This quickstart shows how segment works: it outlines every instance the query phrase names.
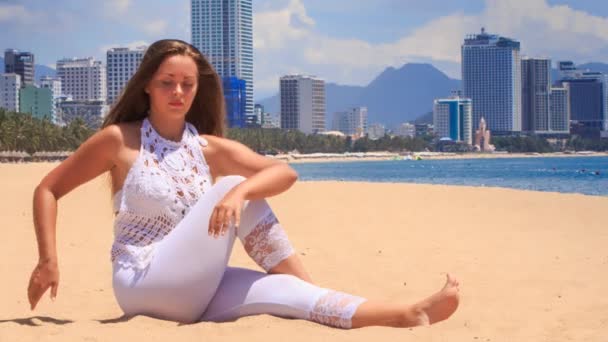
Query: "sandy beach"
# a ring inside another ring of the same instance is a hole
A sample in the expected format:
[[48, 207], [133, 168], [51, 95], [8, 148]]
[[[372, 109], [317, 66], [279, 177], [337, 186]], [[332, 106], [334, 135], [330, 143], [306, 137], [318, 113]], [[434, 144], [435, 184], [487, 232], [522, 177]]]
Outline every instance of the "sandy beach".
[[[109, 252], [113, 237], [110, 195], [104, 175], [77, 189], [59, 201], [58, 229], [58, 247], [61, 276], [57, 301], [51, 302], [47, 291], [35, 311], [30, 311], [26, 293], [28, 279], [38, 257], [32, 219], [32, 195], [35, 185], [57, 164], [50, 163], [0, 164], [0, 183], [5, 195], [1, 201], [0, 211], [7, 237], [0, 239], [2, 283], [0, 294], [0, 342], [27, 341], [262, 341], [427, 341], [608, 341], [608, 260], [607, 197], [500, 189], [432, 185], [338, 182], [298, 182], [286, 192], [268, 199], [313, 278], [317, 284], [367, 297], [405, 303], [414, 302], [438, 290], [444, 282], [446, 271], [455, 275], [461, 280], [461, 307], [449, 320], [429, 327], [402, 329], [376, 327], [347, 331], [330, 328], [306, 321], [282, 319], [266, 315], [242, 318], [234, 322], [184, 325], [143, 316], [124, 320], [112, 292]], [[230, 265], [258, 269], [237, 241]]]

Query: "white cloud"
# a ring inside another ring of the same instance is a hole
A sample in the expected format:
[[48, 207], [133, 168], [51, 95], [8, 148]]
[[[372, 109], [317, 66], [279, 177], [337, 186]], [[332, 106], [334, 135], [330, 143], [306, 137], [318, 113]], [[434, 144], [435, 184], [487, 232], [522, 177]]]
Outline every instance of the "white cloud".
[[131, 2], [131, 0], [105, 0], [103, 5], [105, 14], [109, 16], [123, 15], [123, 14], [127, 13], [128, 10]]
[[[294, 66], [308, 74], [316, 74], [331, 82], [364, 85], [387, 66], [399, 67], [406, 62], [431, 62], [453, 77], [459, 77], [459, 68], [455, 68], [460, 62], [460, 47], [466, 34], [477, 33], [483, 25], [489, 32], [521, 40], [523, 54], [548, 56], [554, 59], [561, 59], [605, 61], [608, 43], [608, 18], [597, 16], [565, 6], [549, 5], [546, 0], [486, 0], [484, 12], [475, 14], [455, 13], [432, 20], [392, 43], [374, 44], [358, 39], [338, 39], [316, 31], [314, 20], [309, 17], [301, 1], [293, 0], [282, 8], [263, 11], [254, 15], [254, 33], [256, 68], [256, 92], [271, 92], [269, 78], [270, 74], [284, 74]], [[278, 87], [278, 80], [274, 85], [274, 93]]]
[[161, 19], [156, 19], [158, 20], [149, 20], [143, 23], [142, 24], [142, 30], [149, 35], [153, 36], [157, 36], [165, 34], [167, 30], [168, 25], [166, 21]]
[[14, 23], [18, 25], [28, 25], [36, 22], [36, 19], [40, 17], [40, 14], [32, 12], [27, 9], [22, 5], [4, 4], [0, 4], [0, 23], [7, 22]]
[[301, 39], [310, 34], [310, 30], [315, 24], [314, 20], [308, 16], [304, 7], [300, 0], [292, 0], [285, 8], [274, 11], [267, 11], [254, 14], [254, 47], [265, 49], [278, 49], [290, 41]]

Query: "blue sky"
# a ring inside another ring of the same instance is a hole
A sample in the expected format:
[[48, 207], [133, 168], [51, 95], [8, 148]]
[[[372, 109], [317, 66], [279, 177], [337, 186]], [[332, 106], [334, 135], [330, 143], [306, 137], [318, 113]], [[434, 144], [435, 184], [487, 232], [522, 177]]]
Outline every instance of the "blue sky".
[[[608, 63], [608, 1], [591, 0], [265, 0], [254, 0], [254, 56], [255, 98], [260, 99], [276, 93], [278, 89], [278, 77], [287, 73], [312, 74], [340, 84], [365, 85], [388, 66], [398, 67], [409, 62], [431, 63], [450, 76], [459, 79], [460, 67], [460, 45], [465, 34], [478, 32], [483, 25], [490, 32], [515, 38], [522, 41], [522, 54], [574, 60], [577, 64], [592, 61]], [[33, 0], [0, 0], [0, 49], [14, 48], [35, 53], [37, 63], [52, 66], [59, 58], [92, 56], [105, 61], [105, 51], [110, 47], [148, 44], [158, 39], [171, 37], [190, 40], [189, 17], [189, 0], [162, 1], [158, 0], [114, 0], [98, 1], [64, 0], [45, 1]]]

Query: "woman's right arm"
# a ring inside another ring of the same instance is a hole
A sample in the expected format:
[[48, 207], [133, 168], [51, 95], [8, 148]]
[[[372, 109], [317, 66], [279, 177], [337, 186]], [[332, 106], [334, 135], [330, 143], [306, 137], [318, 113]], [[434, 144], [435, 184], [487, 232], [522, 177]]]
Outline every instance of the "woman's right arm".
[[57, 200], [78, 186], [108, 171], [115, 165], [116, 157], [123, 141], [121, 130], [117, 125], [110, 125], [89, 138], [70, 156], [44, 177], [40, 183], [35, 189], [33, 199], [33, 218], [38, 246], [39, 260], [31, 276], [28, 288], [28, 297], [32, 310], [47, 289], [51, 286], [51, 298], [55, 299], [59, 280], [58, 263], [58, 257], [56, 247], [56, 230]]

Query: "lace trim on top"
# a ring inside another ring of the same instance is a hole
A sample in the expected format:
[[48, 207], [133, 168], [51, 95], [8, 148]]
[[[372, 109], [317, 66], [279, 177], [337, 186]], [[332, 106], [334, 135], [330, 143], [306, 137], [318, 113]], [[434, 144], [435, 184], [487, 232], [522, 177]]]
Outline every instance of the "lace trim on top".
[[201, 149], [207, 145], [207, 140], [199, 136], [194, 126], [188, 122], [179, 142], [166, 139], [159, 135], [146, 117], [142, 122], [140, 153], [126, 176], [122, 190], [117, 192], [115, 202], [114, 241], [111, 253], [111, 260], [117, 262], [124, 267], [145, 268], [153, 258], [155, 245], [167, 235], [188, 212], [190, 208], [212, 184], [209, 169]]
[[360, 304], [367, 300], [364, 298], [333, 290], [329, 290], [326, 294], [320, 297], [316, 303], [310, 314], [309, 320], [322, 324], [345, 329], [350, 329], [352, 326], [352, 318]]

